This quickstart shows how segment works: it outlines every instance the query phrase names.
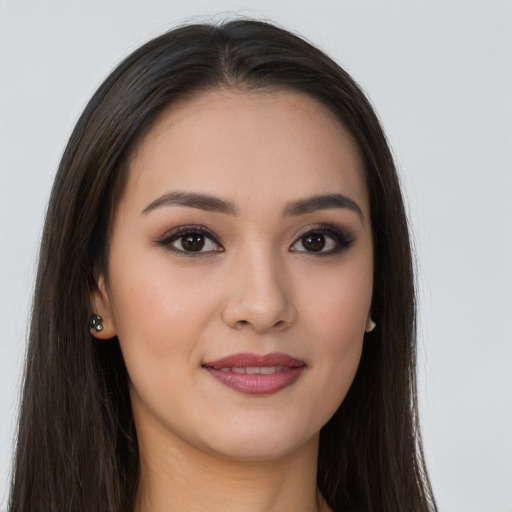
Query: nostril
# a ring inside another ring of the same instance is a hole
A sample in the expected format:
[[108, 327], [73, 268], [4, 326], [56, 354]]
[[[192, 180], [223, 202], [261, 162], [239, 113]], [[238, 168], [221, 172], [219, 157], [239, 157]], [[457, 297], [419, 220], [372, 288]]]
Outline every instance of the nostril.
[[[278, 320], [272, 327], [273, 329], [278, 328], [278, 329], [286, 326], [287, 325], [286, 321], [282, 320]], [[240, 320], [236, 322], [236, 327], [240, 328], [250, 324], [251, 322], [247, 320]]]

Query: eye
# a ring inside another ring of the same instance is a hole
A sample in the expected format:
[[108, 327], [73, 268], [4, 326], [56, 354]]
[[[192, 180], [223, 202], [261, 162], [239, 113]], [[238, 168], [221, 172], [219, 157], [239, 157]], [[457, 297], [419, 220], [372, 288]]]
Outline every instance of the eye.
[[353, 240], [347, 235], [338, 229], [330, 226], [323, 226], [313, 229], [311, 229], [299, 237], [295, 243], [289, 249], [294, 252], [303, 252], [312, 254], [316, 254], [320, 256], [336, 254], [348, 248], [351, 244]]
[[222, 247], [217, 241], [213, 235], [203, 227], [199, 226], [179, 227], [172, 230], [161, 240], [158, 241], [158, 244], [165, 247], [174, 252], [189, 256], [223, 251]]

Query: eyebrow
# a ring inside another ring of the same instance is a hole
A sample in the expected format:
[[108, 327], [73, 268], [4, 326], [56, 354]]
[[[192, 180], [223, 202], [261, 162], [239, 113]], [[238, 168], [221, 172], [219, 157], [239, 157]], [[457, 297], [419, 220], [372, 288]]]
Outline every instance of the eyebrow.
[[362, 210], [358, 204], [353, 200], [341, 194], [336, 193], [334, 194], [327, 194], [315, 196], [309, 198], [297, 200], [290, 203], [286, 206], [284, 213], [285, 216], [294, 216], [309, 213], [316, 211], [330, 209], [341, 208], [348, 209], [354, 212], [359, 216], [362, 222], [364, 218]]
[[[238, 209], [232, 201], [225, 200], [212, 196], [200, 193], [175, 191], [163, 195], [152, 202], [142, 211], [142, 214], [146, 214], [152, 211], [163, 207], [176, 206], [181, 206], [222, 213], [234, 216], [238, 215]], [[293, 201], [287, 204], [284, 210], [284, 216], [296, 216], [321, 210], [334, 209], [347, 209], [354, 212], [360, 217], [361, 222], [364, 218], [362, 210], [355, 201], [341, 194], [326, 194]]]
[[169, 206], [184, 206], [203, 210], [223, 213], [231, 215], [238, 215], [238, 210], [233, 202], [200, 193], [182, 192], [177, 191], [165, 194], [152, 202], [142, 211], [143, 215], [159, 208]]

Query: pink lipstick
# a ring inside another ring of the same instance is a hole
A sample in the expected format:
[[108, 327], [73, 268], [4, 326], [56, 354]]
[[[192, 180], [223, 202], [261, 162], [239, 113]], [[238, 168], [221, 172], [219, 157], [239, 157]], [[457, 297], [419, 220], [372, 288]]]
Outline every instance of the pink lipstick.
[[267, 395], [275, 393], [288, 386], [292, 385], [300, 376], [306, 366], [305, 362], [284, 353], [255, 354], [251, 353], [238, 353], [213, 361], [206, 362], [202, 365], [209, 374], [221, 383], [240, 393], [256, 395]]

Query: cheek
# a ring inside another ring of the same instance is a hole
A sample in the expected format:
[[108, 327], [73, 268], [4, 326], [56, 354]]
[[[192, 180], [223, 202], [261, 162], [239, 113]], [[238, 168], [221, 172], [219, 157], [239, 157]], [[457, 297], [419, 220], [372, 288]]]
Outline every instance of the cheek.
[[[134, 415], [147, 410], [163, 424], [168, 424], [167, 411], [172, 410], [180, 411], [183, 405], [180, 397], [194, 396], [194, 386], [191, 376], [198, 367], [202, 335], [206, 326], [216, 311], [218, 287], [213, 283], [192, 279], [189, 273], [175, 269], [171, 272], [166, 261], [148, 260], [149, 264], [135, 263], [134, 259], [112, 261], [111, 281], [112, 311], [119, 341], [130, 380]], [[190, 414], [193, 405], [185, 401]]]
[[336, 339], [340, 341], [361, 337], [364, 331], [371, 302], [373, 286], [373, 266], [371, 260], [367, 258], [353, 258], [353, 264], [341, 266], [337, 272], [328, 269], [324, 272], [308, 273], [304, 271], [300, 290], [307, 290], [307, 293], [302, 294], [301, 307], [308, 318], [307, 323], [315, 326], [319, 333], [321, 339], [329, 340]]
[[325, 390], [324, 411], [317, 411], [326, 421], [336, 410], [346, 395], [355, 375], [360, 361], [367, 318], [371, 302], [373, 282], [371, 261], [360, 260], [357, 265], [350, 266], [336, 274], [325, 275], [317, 274], [307, 283], [308, 299], [302, 306], [306, 321], [307, 334], [313, 354], [313, 359], [318, 369], [318, 386]]
[[148, 264], [136, 264], [128, 259], [121, 261], [113, 262], [111, 279], [112, 295], [115, 299], [112, 303], [112, 311], [119, 341], [126, 357], [135, 352], [159, 359], [193, 351], [195, 345], [205, 324], [215, 311], [216, 297], [216, 287], [204, 282], [205, 278], [201, 279], [201, 286], [197, 286], [197, 279], [191, 279], [187, 272], [180, 272], [180, 268], [171, 272], [163, 257], [163, 262], [158, 259], [148, 260]]

